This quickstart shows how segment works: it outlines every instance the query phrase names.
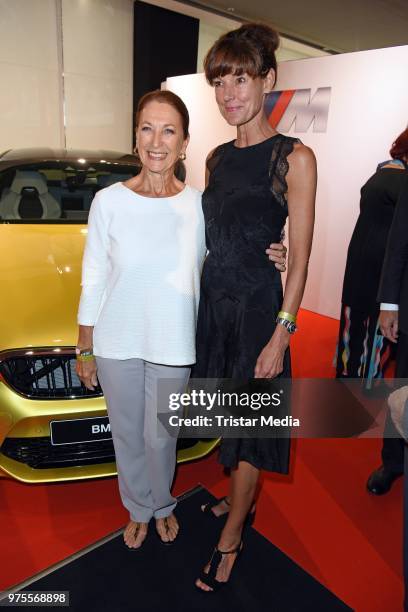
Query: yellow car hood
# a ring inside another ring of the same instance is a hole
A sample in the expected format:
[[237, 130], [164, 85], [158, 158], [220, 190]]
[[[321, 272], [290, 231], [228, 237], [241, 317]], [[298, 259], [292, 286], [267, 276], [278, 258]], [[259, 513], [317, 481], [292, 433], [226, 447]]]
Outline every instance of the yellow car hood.
[[70, 224], [13, 224], [1, 223], [0, 228], [0, 276], [1, 282], [0, 315], [0, 350], [24, 347], [59, 346], [75, 345], [77, 336], [76, 316], [80, 291], [81, 261], [87, 231], [86, 225]]

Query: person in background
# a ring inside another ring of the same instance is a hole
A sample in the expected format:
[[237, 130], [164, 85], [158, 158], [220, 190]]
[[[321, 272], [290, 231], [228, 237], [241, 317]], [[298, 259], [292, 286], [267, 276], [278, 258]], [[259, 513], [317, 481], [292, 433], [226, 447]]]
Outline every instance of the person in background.
[[[195, 378], [269, 379], [281, 375], [290, 377], [289, 340], [296, 327], [296, 316], [304, 291], [313, 232], [316, 179], [316, 165], [313, 153], [297, 139], [280, 134], [269, 124], [264, 111], [264, 97], [273, 89], [277, 67], [275, 54], [279, 41], [278, 34], [267, 25], [246, 24], [221, 37], [208, 52], [204, 64], [207, 81], [213, 86], [219, 110], [228, 124], [237, 127], [236, 139], [217, 147], [207, 158], [207, 185], [203, 195], [203, 206], [206, 228], [206, 242], [209, 253], [203, 267], [197, 331], [197, 361], [194, 371]], [[228, 518], [212, 556], [196, 583], [197, 587], [209, 593], [228, 581], [235, 561], [242, 548], [242, 534], [245, 521], [252, 506], [261, 468], [286, 474], [288, 470], [290, 442], [289, 438], [251, 439], [224, 439], [221, 444], [220, 462], [231, 470], [231, 488], [228, 497], [202, 508], [215, 517], [228, 512]], [[284, 296], [280, 276], [265, 256], [266, 245], [278, 241], [289, 214], [289, 246], [288, 271]]]
[[[378, 295], [381, 310], [379, 320], [381, 331], [386, 338], [392, 343], [397, 343], [396, 367], [395, 378], [400, 379], [408, 379], [408, 373], [408, 173], [405, 172], [399, 197], [389, 235]], [[406, 443], [396, 430], [390, 415], [388, 413], [385, 428], [382, 454], [384, 464], [370, 478], [380, 479], [384, 487], [389, 488], [397, 476], [403, 472], [404, 460], [404, 448], [406, 453]], [[404, 511], [408, 513], [407, 504]]]
[[403, 529], [404, 540], [403, 551], [405, 592], [404, 605], [404, 610], [408, 612], [408, 462], [408, 384], [408, 311], [408, 176], [406, 172], [389, 237], [378, 298], [381, 302], [380, 324], [382, 332], [393, 344], [398, 340], [396, 378], [405, 379], [402, 387], [391, 394], [388, 401], [392, 420], [388, 417], [388, 433], [402, 436], [394, 439], [399, 449], [402, 448], [404, 453], [404, 476]]
[[[381, 333], [379, 322], [380, 307], [377, 301], [377, 296], [389, 230], [392, 222], [396, 205], [407, 168], [408, 152], [408, 130], [404, 130], [392, 145], [390, 152], [391, 160], [379, 164], [376, 171], [361, 188], [360, 212], [349, 244], [343, 285], [341, 314], [336, 363], [336, 376], [340, 378], [363, 378], [366, 389], [371, 389], [374, 379], [383, 377], [394, 356], [393, 344]], [[385, 493], [402, 470], [402, 456], [399, 441], [385, 438], [384, 442], [383, 455], [384, 466], [375, 472], [367, 482], [367, 489], [374, 494]]]

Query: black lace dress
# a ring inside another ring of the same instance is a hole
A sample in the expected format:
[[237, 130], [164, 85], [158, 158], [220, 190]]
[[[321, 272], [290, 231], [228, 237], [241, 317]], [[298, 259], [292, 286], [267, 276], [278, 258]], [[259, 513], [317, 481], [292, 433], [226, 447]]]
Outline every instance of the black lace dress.
[[[206, 242], [209, 253], [203, 266], [197, 333], [197, 361], [194, 370], [194, 378], [220, 378], [247, 379], [253, 377], [258, 356], [273, 334], [277, 313], [281, 308], [283, 297], [281, 274], [264, 252], [271, 242], [279, 242], [288, 213], [286, 198], [287, 187], [285, 178], [288, 170], [287, 156], [291, 153], [297, 139], [278, 134], [260, 143], [243, 148], [237, 148], [233, 141], [217, 147], [208, 162], [209, 182], [203, 196], [203, 208], [206, 226]], [[284, 473], [288, 471], [290, 440], [285, 438], [251, 439], [231, 439], [223, 438], [220, 451], [220, 462], [227, 467], [234, 468], [240, 460], [246, 461], [258, 468]], [[284, 362], [283, 377], [290, 377], [290, 358], [288, 350]]]

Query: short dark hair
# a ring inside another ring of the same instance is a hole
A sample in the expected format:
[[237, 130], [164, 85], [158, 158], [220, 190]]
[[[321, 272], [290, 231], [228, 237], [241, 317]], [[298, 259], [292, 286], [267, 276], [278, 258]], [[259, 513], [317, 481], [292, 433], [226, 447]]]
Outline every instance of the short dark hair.
[[391, 147], [390, 154], [393, 159], [398, 159], [402, 160], [408, 157], [408, 128], [406, 128], [397, 138]]
[[211, 86], [216, 78], [230, 74], [237, 76], [246, 73], [253, 78], [266, 76], [271, 68], [277, 73], [277, 64], [275, 52], [279, 45], [279, 34], [271, 27], [264, 24], [248, 23], [235, 30], [228, 32], [219, 38], [209, 50], [204, 61], [204, 70], [207, 81]]
[[166, 103], [173, 107], [179, 114], [181, 118], [184, 137], [186, 139], [189, 135], [189, 113], [185, 104], [181, 98], [171, 91], [165, 90], [155, 90], [145, 94], [139, 101], [136, 112], [135, 124], [137, 129], [142, 110], [152, 101], [156, 101], [162, 103]]

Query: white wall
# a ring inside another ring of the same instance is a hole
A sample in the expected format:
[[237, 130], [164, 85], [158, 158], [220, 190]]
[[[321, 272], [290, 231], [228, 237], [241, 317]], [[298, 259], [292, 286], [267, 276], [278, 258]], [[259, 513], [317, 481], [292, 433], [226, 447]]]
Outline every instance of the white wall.
[[0, 150], [38, 146], [60, 147], [96, 149], [101, 148], [130, 152], [132, 143], [133, 53], [133, 0], [0, 0]]
[[61, 115], [62, 102], [60, 82], [61, 72], [58, 55], [56, 0], [0, 0], [0, 152], [10, 148], [43, 145], [53, 147], [61, 146], [63, 142]]
[[104, 148], [130, 152], [132, 147], [133, 68], [133, 0], [62, 0], [62, 13], [66, 142], [68, 148], [79, 147], [91, 149]]
[[[277, 90], [311, 88], [313, 94], [318, 87], [332, 87], [327, 129], [326, 133], [314, 133], [312, 127], [305, 133], [297, 133], [293, 124], [288, 134], [301, 138], [304, 143], [312, 147], [317, 157], [319, 177], [316, 207], [317, 212], [314, 242], [303, 306], [313, 311], [336, 318], [339, 316], [342, 282], [348, 243], [359, 211], [360, 188], [373, 173], [380, 161], [388, 159], [391, 143], [406, 126], [408, 117], [408, 55], [408, 46], [399, 47], [294, 61], [279, 64]], [[191, 114], [191, 140], [187, 153], [187, 180], [202, 190], [204, 182], [204, 161], [208, 152], [218, 144], [234, 138], [235, 131], [224, 122], [218, 112], [212, 89], [206, 83], [202, 74], [167, 79], [167, 88], [179, 93], [186, 103]]]
[[378, 163], [389, 158], [389, 150], [393, 141], [406, 127], [408, 118], [408, 79], [401, 76], [408, 74], [408, 46], [404, 46], [285, 63], [280, 73], [277, 89], [328, 86], [332, 87], [327, 133], [319, 134], [310, 130], [305, 134], [297, 134], [291, 129], [290, 134], [298, 136], [315, 151], [318, 162], [319, 179], [318, 183], [316, 227], [308, 280], [303, 303], [306, 308], [335, 318], [339, 318], [342, 283], [348, 244], [359, 212], [360, 188], [375, 171]]
[[322, 50], [314, 48], [309, 45], [292, 40], [281, 36], [279, 49], [277, 51], [276, 55], [278, 63], [285, 61], [301, 59], [313, 57], [319, 57], [326, 56], [329, 54]]
[[228, 31], [240, 26], [235, 22], [231, 22], [231, 25], [223, 25], [210, 23], [204, 19], [200, 19], [199, 26], [199, 39], [197, 59], [197, 72], [203, 72], [203, 62], [208, 51], [217, 39]]

